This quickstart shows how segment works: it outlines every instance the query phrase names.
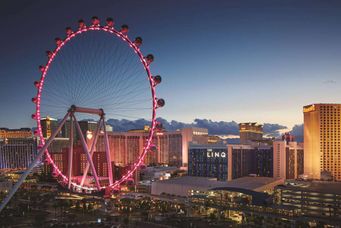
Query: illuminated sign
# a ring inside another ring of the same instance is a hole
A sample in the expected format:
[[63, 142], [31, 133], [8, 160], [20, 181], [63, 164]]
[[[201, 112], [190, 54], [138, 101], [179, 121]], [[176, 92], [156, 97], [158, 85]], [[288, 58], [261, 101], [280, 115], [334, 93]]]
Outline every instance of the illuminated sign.
[[309, 105], [311, 106], [306, 106], [303, 108], [303, 112], [305, 113], [308, 112], [315, 111], [315, 105]]
[[226, 158], [226, 152], [213, 152], [212, 149], [207, 149], [207, 157], [210, 158], [218, 158], [216, 157], [221, 158]]

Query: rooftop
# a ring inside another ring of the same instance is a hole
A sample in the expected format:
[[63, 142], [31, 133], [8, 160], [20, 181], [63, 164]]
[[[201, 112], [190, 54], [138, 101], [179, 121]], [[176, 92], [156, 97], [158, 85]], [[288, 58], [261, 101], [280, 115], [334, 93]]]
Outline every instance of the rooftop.
[[0, 128], [1, 131], [7, 131], [12, 132], [19, 131], [23, 131], [28, 132], [26, 131], [31, 131], [31, 129], [30, 128], [26, 128], [14, 129], [4, 128]]
[[141, 172], [156, 172], [171, 171], [175, 171], [180, 169], [174, 166], [155, 166], [153, 167], [146, 167], [146, 168], [141, 170]]
[[271, 146], [262, 144], [260, 145], [241, 144], [233, 144], [221, 142], [217, 142], [219, 143], [209, 144], [200, 144], [190, 143], [189, 145], [190, 149], [228, 149], [226, 148], [231, 147], [234, 149], [270, 149], [273, 147]]
[[184, 177], [173, 178], [166, 180], [160, 181], [161, 183], [170, 184], [193, 187], [200, 188], [210, 189], [219, 188], [237, 188], [251, 190], [255, 190], [255, 191], [263, 186], [277, 182], [282, 180], [278, 178], [262, 177], [244, 177], [225, 182], [223, 181], [218, 181], [214, 178], [202, 177], [186, 176], [182, 176]]
[[279, 187], [283, 189], [284, 188], [300, 191], [315, 192], [320, 193], [333, 194], [337, 194], [341, 195], [341, 182], [321, 181], [300, 181], [288, 180], [290, 181], [286, 181], [285, 185], [280, 185]]
[[220, 142], [213, 144], [197, 144], [190, 142], [189, 147], [192, 149], [226, 149], [227, 151], [227, 144], [223, 143], [224, 142]]

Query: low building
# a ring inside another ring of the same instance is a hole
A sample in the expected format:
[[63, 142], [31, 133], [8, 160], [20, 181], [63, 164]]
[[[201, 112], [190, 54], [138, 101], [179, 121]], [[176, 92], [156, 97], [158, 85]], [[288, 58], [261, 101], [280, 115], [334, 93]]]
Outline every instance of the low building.
[[341, 219], [341, 183], [339, 182], [308, 181], [301, 181], [287, 180], [284, 185], [280, 185], [275, 187], [275, 203], [285, 208], [290, 208], [294, 209], [300, 213], [305, 216], [327, 217], [334, 219]]
[[240, 178], [230, 181], [217, 181], [216, 178], [201, 177], [183, 176], [185, 177], [173, 178], [167, 180], [152, 182], [151, 194], [158, 195], [167, 194], [180, 196], [185, 197], [189, 196], [196, 192], [206, 192], [213, 189], [227, 188], [231, 189], [235, 188], [235, 191], [239, 191], [241, 189], [247, 190], [251, 190], [257, 192], [272, 191], [276, 185], [284, 183], [282, 179], [266, 177], [244, 177]]
[[172, 176], [171, 175], [180, 170], [179, 168], [171, 166], [156, 166], [154, 167], [147, 167], [143, 169], [142, 168], [140, 172], [141, 178], [144, 181], [146, 181], [163, 180], [168, 179]]

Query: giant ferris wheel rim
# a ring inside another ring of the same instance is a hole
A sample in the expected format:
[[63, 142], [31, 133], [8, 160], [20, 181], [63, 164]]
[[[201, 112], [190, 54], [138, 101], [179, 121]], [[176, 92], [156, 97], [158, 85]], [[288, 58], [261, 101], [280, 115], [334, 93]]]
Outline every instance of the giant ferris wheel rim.
[[[150, 69], [150, 62], [154, 59], [150, 59], [148, 54], [145, 58], [140, 49], [139, 45], [131, 41], [129, 37], [124, 33], [127, 31], [118, 31], [110, 24], [103, 26], [99, 25], [99, 23], [92, 23], [94, 24], [88, 27], [84, 26], [73, 32], [68, 26], [67, 31], [67, 35], [65, 39], [56, 38], [56, 42], [57, 46], [54, 51], [48, 51], [48, 60], [45, 66], [40, 67], [41, 73], [41, 77], [39, 82], [35, 84], [37, 88], [37, 96], [31, 100], [36, 104], [36, 112], [34, 116], [37, 126], [37, 135], [41, 142], [40, 146], [45, 145], [45, 139], [43, 135], [41, 124], [41, 102], [45, 79], [46, 79], [50, 67], [53, 63], [55, 58], [65, 45], [82, 34], [85, 34], [92, 31], [99, 32], [104, 32], [119, 38], [133, 50], [140, 60], [147, 74], [147, 78], [149, 82], [152, 99], [151, 125], [148, 138], [141, 154], [128, 172], [118, 180], [117, 180], [111, 185], [101, 186], [101, 190], [109, 187], [115, 189], [119, 188], [121, 184], [128, 180], [143, 163], [145, 157], [152, 145], [152, 141], [156, 125], [156, 110], [158, 107], [158, 100], [156, 96], [156, 91], [155, 87], [157, 83], [154, 82], [154, 78]], [[62, 173], [51, 157], [50, 153], [47, 149], [45, 153], [47, 160], [53, 167], [56, 172], [57, 177], [61, 177], [64, 183], [68, 183], [68, 177]], [[95, 191], [97, 188], [83, 186], [71, 181], [71, 185], [76, 188]], [[139, 37], [135, 39], [141, 41], [143, 40]]]

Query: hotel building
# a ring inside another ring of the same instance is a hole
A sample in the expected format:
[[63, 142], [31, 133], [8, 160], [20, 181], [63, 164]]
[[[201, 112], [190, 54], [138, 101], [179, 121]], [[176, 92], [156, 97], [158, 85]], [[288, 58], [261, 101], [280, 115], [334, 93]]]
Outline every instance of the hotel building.
[[[144, 165], [157, 165], [162, 164], [180, 167], [188, 164], [188, 159], [187, 154], [189, 142], [204, 144], [208, 143], [208, 130], [200, 128], [185, 128], [180, 130], [169, 132], [165, 131], [155, 132], [152, 143], [155, 146], [146, 155]], [[146, 127], [143, 129], [137, 129], [124, 132], [107, 131], [108, 135], [111, 159], [113, 166], [119, 169], [132, 165], [137, 159], [142, 152], [149, 134], [150, 129]], [[65, 170], [66, 164], [62, 164], [63, 160], [67, 160], [65, 149], [69, 147], [69, 122], [67, 122], [49, 148], [49, 151], [57, 162], [61, 170]], [[79, 121], [80, 126], [89, 148], [92, 143], [97, 126], [97, 123], [92, 121]], [[42, 128], [44, 137], [49, 137], [53, 131], [57, 128], [57, 120], [49, 117], [42, 119]], [[103, 160], [102, 152], [105, 151], [104, 145], [104, 139], [103, 132], [101, 132], [96, 145], [95, 152], [99, 152], [98, 157], [99, 162]], [[74, 144], [74, 148], [80, 147], [79, 136], [75, 133]], [[81, 173], [81, 170], [77, 169], [73, 173]], [[74, 149], [75, 154], [78, 150]], [[74, 159], [78, 156], [74, 155]], [[98, 172], [106, 173], [101, 171]]]
[[262, 125], [255, 123], [240, 123], [239, 125], [240, 139], [240, 143], [243, 144], [249, 144], [253, 142], [262, 141], [263, 137], [263, 129]]
[[[148, 130], [140, 132], [135, 130], [130, 132], [108, 132], [108, 136], [109, 140], [111, 156], [112, 161], [118, 166], [124, 166], [132, 164], [136, 161], [138, 157], [143, 151], [144, 146], [149, 134]], [[145, 165], [160, 164], [165, 164], [173, 166], [182, 166], [182, 135], [180, 131], [173, 132], [158, 132], [154, 135], [153, 140], [156, 150], [150, 150], [147, 155], [145, 161]], [[97, 145], [97, 151], [104, 151], [103, 135], [100, 135]]]
[[4, 128], [0, 128], [0, 138], [4, 139], [15, 138], [31, 138], [33, 136], [32, 132], [30, 128], [12, 129]]
[[304, 172], [309, 178], [316, 179], [321, 179], [321, 172], [325, 171], [330, 173], [334, 180], [341, 181], [341, 134], [340, 118], [341, 116], [341, 104], [313, 104], [303, 107], [304, 119]]
[[255, 147], [250, 145], [232, 144], [208, 144], [204, 145], [190, 144], [189, 153], [188, 175], [192, 176], [207, 177], [214, 177], [222, 181], [228, 181], [252, 174], [256, 176], [265, 176], [272, 177], [273, 170], [272, 165], [272, 147], [268, 147], [264, 146], [260, 147]]
[[27, 168], [33, 159], [36, 154], [37, 146], [36, 140], [32, 137], [33, 135], [30, 129], [25, 128], [19, 129], [12, 129], [2, 128], [0, 131], [0, 169], [23, 169]]
[[191, 128], [184, 128], [179, 131], [181, 131], [182, 139], [182, 166], [187, 167], [188, 165], [188, 157], [189, 145], [190, 143], [197, 144], [207, 144], [208, 142], [209, 137], [208, 136], [208, 129], [202, 128], [197, 128], [193, 127]]
[[227, 146], [223, 144], [219, 145], [199, 145], [191, 144], [189, 150], [188, 176], [209, 177], [214, 177], [218, 180], [226, 181], [228, 177], [227, 178], [228, 172], [228, 159]]
[[296, 179], [303, 174], [304, 170], [304, 158], [303, 145], [299, 143], [284, 140], [282, 141], [273, 141], [273, 165], [274, 169], [273, 172], [273, 176], [277, 178], [290, 179]]

